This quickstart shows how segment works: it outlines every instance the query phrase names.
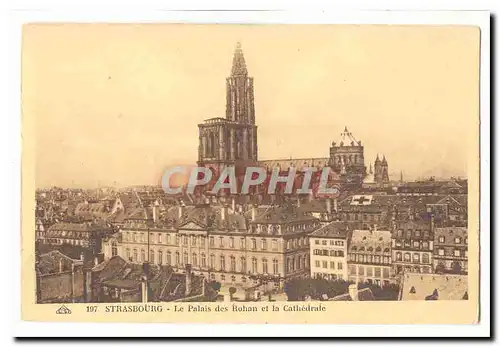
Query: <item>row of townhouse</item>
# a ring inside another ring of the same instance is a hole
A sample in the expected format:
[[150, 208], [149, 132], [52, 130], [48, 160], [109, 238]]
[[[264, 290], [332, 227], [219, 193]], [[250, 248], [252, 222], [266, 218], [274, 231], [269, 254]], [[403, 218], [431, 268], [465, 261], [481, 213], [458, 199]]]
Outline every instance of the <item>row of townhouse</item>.
[[433, 216], [428, 220], [413, 220], [393, 222], [391, 227], [380, 231], [375, 224], [369, 229], [361, 229], [358, 222], [335, 221], [316, 230], [310, 235], [311, 276], [352, 281], [357, 283], [368, 282], [383, 286], [399, 281], [403, 273], [467, 273], [467, 248], [468, 240], [466, 227], [435, 227]]

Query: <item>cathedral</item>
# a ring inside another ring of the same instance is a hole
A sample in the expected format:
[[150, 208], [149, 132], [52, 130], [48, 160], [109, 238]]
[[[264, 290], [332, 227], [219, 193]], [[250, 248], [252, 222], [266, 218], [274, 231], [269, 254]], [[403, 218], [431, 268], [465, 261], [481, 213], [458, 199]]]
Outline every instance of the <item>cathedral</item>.
[[234, 53], [230, 75], [226, 79], [226, 113], [225, 118], [220, 117], [208, 119], [198, 125], [199, 135], [198, 166], [210, 168], [215, 174], [220, 173], [225, 166], [234, 166], [237, 174], [242, 174], [247, 167], [257, 166], [265, 168], [269, 171], [277, 168], [281, 171], [286, 171], [293, 167], [298, 171], [306, 167], [314, 167], [321, 169], [326, 166], [330, 167], [336, 176], [336, 180], [345, 189], [357, 189], [367, 180], [373, 184], [381, 185], [389, 182], [387, 161], [385, 155], [381, 162], [377, 155], [375, 162], [375, 174], [371, 170], [367, 173], [364, 156], [364, 147], [345, 126], [338, 143], [333, 141], [329, 151], [329, 156], [313, 158], [295, 158], [258, 161], [257, 128], [255, 120], [254, 93], [254, 78], [249, 76], [241, 44], [238, 43]]

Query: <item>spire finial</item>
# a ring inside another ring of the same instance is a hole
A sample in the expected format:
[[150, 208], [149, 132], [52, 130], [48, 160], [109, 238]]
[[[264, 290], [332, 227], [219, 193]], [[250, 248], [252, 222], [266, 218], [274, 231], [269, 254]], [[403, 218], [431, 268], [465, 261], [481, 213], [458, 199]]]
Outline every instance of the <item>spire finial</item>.
[[245, 61], [243, 53], [241, 46], [241, 42], [237, 41], [236, 48], [234, 52], [231, 74], [232, 76], [239, 75], [247, 75], [247, 70]]

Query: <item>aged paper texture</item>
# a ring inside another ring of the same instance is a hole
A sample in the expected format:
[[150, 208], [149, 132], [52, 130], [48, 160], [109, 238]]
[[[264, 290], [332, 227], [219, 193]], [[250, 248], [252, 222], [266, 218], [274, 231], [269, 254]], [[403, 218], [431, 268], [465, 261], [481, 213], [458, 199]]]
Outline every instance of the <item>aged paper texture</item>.
[[23, 133], [22, 202], [22, 316], [24, 320], [39, 321], [250, 323], [469, 324], [478, 322], [479, 300], [479, 69], [480, 29], [472, 26], [391, 25], [33, 24], [24, 25], [22, 51], [22, 113]]

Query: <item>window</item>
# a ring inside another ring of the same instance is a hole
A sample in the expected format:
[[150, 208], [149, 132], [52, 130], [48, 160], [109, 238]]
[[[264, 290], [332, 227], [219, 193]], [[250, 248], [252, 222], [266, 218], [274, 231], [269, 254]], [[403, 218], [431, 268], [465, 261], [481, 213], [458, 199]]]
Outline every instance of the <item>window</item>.
[[338, 262], [337, 264], [337, 268], [338, 270], [342, 270], [343, 269], [343, 265], [342, 262]]
[[225, 281], [225, 275], [223, 274], [221, 274], [220, 279], [221, 277], [221, 281]]
[[142, 243], [146, 242], [145, 234], [144, 233], [140, 233], [140, 238], [141, 242], [144, 242]]
[[429, 247], [429, 245], [427, 241], [424, 241], [422, 244], [422, 248], [424, 249], [428, 249]]
[[262, 250], [267, 250], [267, 241], [266, 239], [263, 239], [261, 240]]
[[169, 244], [170, 244], [170, 236], [168, 233], [166, 236], [166, 243]]
[[179, 245], [180, 243], [180, 236], [178, 235], [175, 236], [175, 241], [176, 245]]
[[414, 249], [415, 248], [419, 248], [419, 241], [414, 241], [413, 244]]
[[381, 268], [379, 267], [375, 267], [374, 270], [374, 277], [379, 277], [380, 279], [381, 275]]
[[201, 267], [205, 268], [206, 266], [206, 257], [205, 253], [201, 253]]
[[439, 240], [439, 243], [444, 243], [445, 241], [445, 237], [444, 236], [440, 236], [438, 240]]
[[200, 243], [201, 247], [205, 247], [205, 238], [206, 237], [202, 236], [200, 238]]
[[456, 237], [455, 240], [455, 244], [460, 244], [462, 240], [460, 237]]
[[322, 263], [322, 267], [324, 268], [328, 268], [328, 262], [327, 261], [323, 261]]
[[279, 268], [278, 261], [279, 260], [275, 259], [273, 261], [273, 272], [274, 274], [278, 274], [279, 272]]
[[117, 256], [118, 254], [118, 250], [116, 241], [112, 241], [111, 247], [112, 249], [112, 257]]
[[402, 261], [402, 253], [400, 252], [396, 252], [396, 260], [398, 261]]
[[266, 274], [268, 273], [268, 262], [266, 258], [263, 258], [262, 263], [262, 265], [263, 273]]
[[364, 276], [364, 268], [363, 266], [359, 266], [358, 270], [358, 274], [361, 276]]
[[216, 255], [212, 254], [210, 256], [210, 268], [214, 269], [215, 267], [215, 256]]
[[188, 237], [189, 236], [185, 235], [183, 237], [183, 243], [184, 245], [188, 245]]
[[465, 237], [465, 244], [468, 244], [468, 237]]
[[220, 269], [221, 271], [225, 271], [226, 270], [225, 257], [226, 256], [222, 255], [220, 257]]
[[376, 263], [380, 263], [380, 256], [376, 255], [375, 257], [374, 255], [374, 262]]
[[316, 260], [315, 263], [315, 267], [320, 267], [320, 265], [321, 265], [319, 260]]
[[212, 236], [210, 236], [209, 239], [209, 245], [210, 247], [214, 247], [215, 245], [214, 241], [214, 237]]
[[422, 256], [422, 263], [426, 264], [430, 263], [430, 258], [428, 253], [423, 253]]
[[454, 256], [456, 257], [460, 257], [461, 255], [461, 253], [459, 249], [455, 249], [454, 252]]
[[191, 237], [191, 244], [192, 246], [196, 246], [196, 237], [197, 236], [193, 235]]
[[404, 256], [404, 260], [407, 261], [411, 261], [410, 253], [405, 253]]
[[371, 267], [367, 267], [366, 275], [369, 277], [373, 276], [373, 268]]
[[172, 264], [171, 253], [170, 251], [167, 251], [167, 258], [166, 260], [167, 264], [170, 264], [168, 265]]
[[229, 246], [230, 248], [234, 248], [234, 237], [230, 237], [229, 240]]
[[322, 240], [322, 245], [325, 246], [327, 245], [327, 240]]
[[272, 241], [272, 249], [273, 251], [277, 251], [278, 250], [278, 246], [277, 241], [278, 240], [274, 239]]
[[128, 261], [131, 261], [132, 260], [131, 255], [130, 249], [128, 247], [126, 250], [126, 256]]
[[159, 233], [157, 235], [157, 241], [158, 243], [162, 243], [162, 235], [163, 234]]
[[235, 272], [236, 272], [236, 260], [234, 256], [230, 256], [230, 271]]
[[335, 269], [335, 262], [331, 261], [330, 262], [330, 267], [331, 269]]
[[192, 264], [195, 268], [196, 267], [198, 266], [198, 262], [197, 255], [196, 253], [192, 253]]
[[257, 258], [253, 257], [252, 260], [252, 273], [257, 273]]
[[181, 264], [180, 257], [180, 253], [177, 251], [175, 254], [175, 264], [173, 265], [179, 265]]
[[154, 250], [151, 249], [150, 251], [149, 262], [155, 263], [154, 262], [154, 257], [155, 255]]
[[414, 253], [413, 256], [413, 262], [415, 263], [419, 263], [420, 261], [420, 255], [418, 253]]
[[220, 248], [224, 248], [224, 239], [221, 235], [221, 237], [219, 237], [219, 242]]
[[247, 272], [246, 267], [247, 269], [246, 264], [246, 259], [245, 257], [241, 257], [240, 260], [240, 266], [241, 272], [245, 273]]
[[444, 256], [444, 249], [440, 248], [439, 250], [438, 248], [438, 255], [443, 256]]
[[315, 244], [318, 245], [320, 244], [320, 241], [319, 240], [315, 240]]
[[141, 262], [145, 262], [146, 260], [146, 253], [144, 249], [141, 249]]
[[185, 264], [189, 264], [189, 257], [187, 252], [184, 252], [183, 257], [183, 262], [184, 266]]
[[158, 252], [158, 264], [161, 265], [163, 264], [163, 253], [160, 249]]
[[240, 241], [240, 248], [243, 249], [245, 248], [245, 238], [241, 238]]
[[251, 239], [252, 250], [256, 250], [257, 249], [256, 244], [257, 246], [256, 239], [254, 238]]

